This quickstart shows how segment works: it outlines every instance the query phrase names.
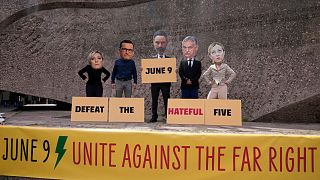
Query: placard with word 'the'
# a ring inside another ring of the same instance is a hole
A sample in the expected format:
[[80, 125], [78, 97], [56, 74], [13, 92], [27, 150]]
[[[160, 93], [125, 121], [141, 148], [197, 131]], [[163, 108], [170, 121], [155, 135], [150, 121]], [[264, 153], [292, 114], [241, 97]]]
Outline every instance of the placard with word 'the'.
[[110, 98], [109, 101], [109, 122], [144, 122], [144, 98]]

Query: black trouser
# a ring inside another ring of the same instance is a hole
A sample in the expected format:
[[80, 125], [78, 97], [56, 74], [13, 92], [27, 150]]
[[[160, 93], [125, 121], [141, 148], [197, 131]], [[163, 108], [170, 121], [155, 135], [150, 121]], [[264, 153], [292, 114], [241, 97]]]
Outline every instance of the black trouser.
[[102, 85], [88, 85], [87, 83], [86, 88], [86, 96], [89, 97], [102, 97], [103, 93], [103, 89]]
[[166, 83], [153, 83], [155, 84], [151, 84], [152, 103], [152, 117], [153, 119], [157, 119], [158, 117], [157, 108], [158, 110], [158, 101], [160, 90], [161, 90], [163, 98], [165, 109], [165, 113], [167, 113], [167, 108], [168, 100], [170, 97], [170, 84]]

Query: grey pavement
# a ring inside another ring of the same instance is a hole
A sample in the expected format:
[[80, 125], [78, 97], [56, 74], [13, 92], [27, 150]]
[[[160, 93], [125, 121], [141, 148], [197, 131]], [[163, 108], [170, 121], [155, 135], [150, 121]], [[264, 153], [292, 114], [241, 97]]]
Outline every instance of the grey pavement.
[[160, 117], [159, 122], [153, 123], [147, 123], [151, 116], [147, 115], [145, 117], [145, 123], [119, 123], [97, 122], [71, 122], [71, 118], [70, 111], [46, 110], [14, 111], [10, 109], [6, 111], [2, 108], [0, 112], [5, 112], [6, 121], [2, 125], [27, 126], [50, 127], [73, 128], [95, 128], [118, 129], [122, 129], [142, 131], [165, 132], [209, 133], [243, 134], [272, 134], [295, 135], [320, 135], [320, 123], [275, 123], [253, 122], [243, 122], [243, 126], [239, 127], [235, 126], [219, 126], [197, 125], [174, 125], [166, 124], [164, 118]]

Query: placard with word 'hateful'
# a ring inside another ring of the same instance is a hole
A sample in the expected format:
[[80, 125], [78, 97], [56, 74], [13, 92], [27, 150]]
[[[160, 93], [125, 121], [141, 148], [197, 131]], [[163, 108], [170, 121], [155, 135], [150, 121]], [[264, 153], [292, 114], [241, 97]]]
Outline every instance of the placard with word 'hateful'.
[[168, 100], [167, 119], [167, 123], [170, 124], [204, 124], [204, 109], [205, 111], [204, 103], [205, 99], [170, 99]]
[[109, 122], [144, 122], [144, 98], [110, 98], [109, 101]]
[[72, 97], [72, 106], [71, 117], [71, 121], [102, 121], [107, 122], [108, 120], [108, 98], [102, 97]]
[[176, 67], [176, 58], [154, 58], [152, 59], [141, 59], [141, 63], [142, 71], [141, 73], [142, 83], [150, 83], [171, 82], [177, 82]]
[[215, 99], [205, 100], [205, 124], [208, 125], [223, 125], [240, 126], [242, 125], [241, 106], [241, 100], [227, 100]]

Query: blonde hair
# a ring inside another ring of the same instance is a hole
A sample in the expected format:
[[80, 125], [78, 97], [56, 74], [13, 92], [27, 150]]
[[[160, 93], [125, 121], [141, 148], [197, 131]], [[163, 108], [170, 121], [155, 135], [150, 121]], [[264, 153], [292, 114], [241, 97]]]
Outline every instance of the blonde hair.
[[223, 44], [222, 44], [218, 42], [214, 42], [210, 44], [208, 48], [208, 55], [210, 55], [214, 46], [217, 45], [221, 46], [224, 52], [225, 50]]
[[93, 57], [95, 53], [96, 54], [97, 53], [101, 55], [103, 61], [103, 58], [104, 60], [103, 53], [97, 50], [95, 51], [90, 52], [87, 58], [87, 59], [90, 65], [90, 61]]

